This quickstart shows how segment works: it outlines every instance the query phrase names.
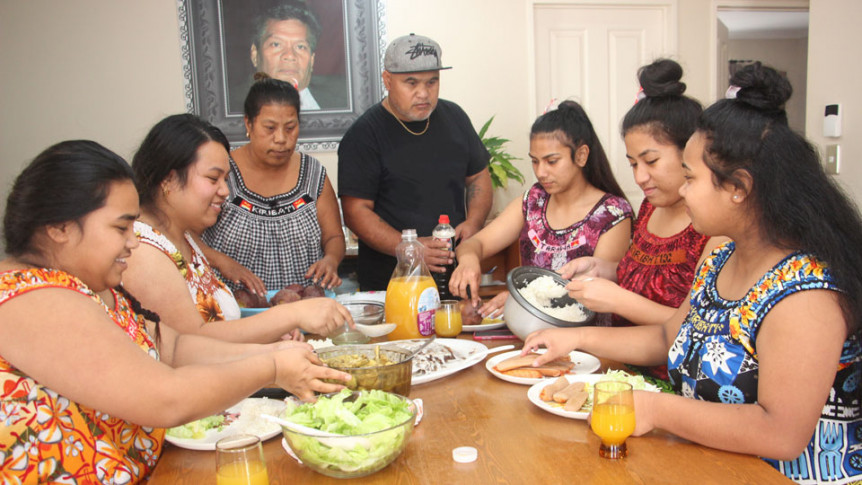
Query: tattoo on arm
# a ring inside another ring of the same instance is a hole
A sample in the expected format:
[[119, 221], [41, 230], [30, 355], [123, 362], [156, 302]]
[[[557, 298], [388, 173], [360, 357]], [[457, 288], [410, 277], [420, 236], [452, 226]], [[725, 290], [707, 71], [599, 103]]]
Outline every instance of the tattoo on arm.
[[466, 194], [466, 202], [468, 206], [472, 200], [477, 196], [480, 190], [478, 186], [477, 188], [477, 184], [472, 184], [467, 187]]

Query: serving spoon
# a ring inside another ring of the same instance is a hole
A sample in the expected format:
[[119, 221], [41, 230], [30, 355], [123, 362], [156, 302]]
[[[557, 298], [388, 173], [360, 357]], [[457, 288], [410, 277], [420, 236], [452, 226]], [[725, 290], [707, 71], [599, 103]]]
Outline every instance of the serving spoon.
[[368, 337], [380, 337], [391, 333], [396, 327], [396, 323], [382, 323], [371, 325], [355, 323], [355, 328]]
[[[328, 432], [298, 424], [273, 415], [265, 414], [260, 414], [261, 418], [278, 424], [299, 433], [319, 437], [319, 442], [332, 448], [339, 448], [347, 450], [352, 450], [358, 445], [367, 449], [371, 447], [371, 443], [368, 439], [361, 436], [351, 436]], [[334, 438], [336, 439], [327, 439], [327, 437]]]

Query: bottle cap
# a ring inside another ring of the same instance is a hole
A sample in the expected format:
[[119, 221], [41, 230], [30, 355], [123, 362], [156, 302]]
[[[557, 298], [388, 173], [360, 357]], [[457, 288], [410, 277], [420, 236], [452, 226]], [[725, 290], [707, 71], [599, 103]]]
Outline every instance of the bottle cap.
[[403, 229], [402, 232], [402, 237], [411, 238], [416, 238], [417, 234], [416, 229]]
[[444, 214], [443, 214], [439, 216], [438, 223], [443, 224], [449, 224], [450, 222], [448, 215]]
[[473, 462], [477, 459], [478, 453], [476, 448], [467, 446], [466, 446], [453, 449], [452, 453], [454, 461], [460, 463], [469, 463]]

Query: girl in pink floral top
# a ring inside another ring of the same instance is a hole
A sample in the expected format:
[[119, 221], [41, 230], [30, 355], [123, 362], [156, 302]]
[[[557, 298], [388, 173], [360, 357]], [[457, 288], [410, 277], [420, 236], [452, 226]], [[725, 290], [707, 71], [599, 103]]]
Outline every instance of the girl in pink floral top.
[[333, 392], [342, 386], [325, 383], [324, 379], [348, 380], [350, 376], [322, 366], [307, 344], [289, 342], [267, 345], [233, 344], [196, 336], [179, 336], [168, 327], [159, 327], [158, 316], [144, 309], [120, 286], [128, 257], [139, 244], [132, 228], [140, 209], [130, 167], [120, 157], [92, 141], [70, 141], [51, 146], [26, 167], [16, 180], [7, 200], [3, 231], [7, 256], [0, 265], [0, 483], [99, 483], [122, 484], [142, 482], [156, 465], [163, 447], [164, 429], [223, 411], [264, 386], [278, 385], [309, 400], [317, 392]]
[[[450, 290], [455, 295], [466, 298], [468, 287], [476, 305], [479, 300], [480, 261], [502, 250], [515, 241], [519, 241], [522, 265], [531, 265], [556, 270], [575, 256], [594, 255], [616, 261], [621, 258], [629, 244], [633, 211], [613, 175], [603, 148], [586, 113], [580, 105], [572, 101], [564, 101], [559, 107], [540, 116], [532, 125], [530, 139], [530, 156], [537, 182], [520, 200], [513, 200], [500, 215], [473, 237], [459, 245], [456, 251], [458, 265], [450, 281]], [[502, 292], [479, 308], [480, 315], [489, 316], [502, 308], [509, 293]]]

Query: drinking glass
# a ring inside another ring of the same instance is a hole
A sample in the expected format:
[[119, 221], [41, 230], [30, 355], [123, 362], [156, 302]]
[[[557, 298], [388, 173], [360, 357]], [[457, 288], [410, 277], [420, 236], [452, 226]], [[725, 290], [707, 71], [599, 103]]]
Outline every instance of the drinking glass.
[[462, 319], [460, 309], [457, 300], [442, 300], [435, 314], [435, 331], [437, 336], [442, 337], [456, 337], [462, 332]]
[[594, 384], [593, 408], [591, 418], [591, 428], [601, 439], [599, 455], [605, 458], [614, 459], [626, 457], [626, 438], [632, 434], [635, 428], [635, 416], [632, 387], [629, 383], [614, 381], [601, 381]]
[[220, 439], [216, 444], [216, 459], [217, 485], [268, 485], [269, 481], [260, 438], [254, 435], [238, 434]]

